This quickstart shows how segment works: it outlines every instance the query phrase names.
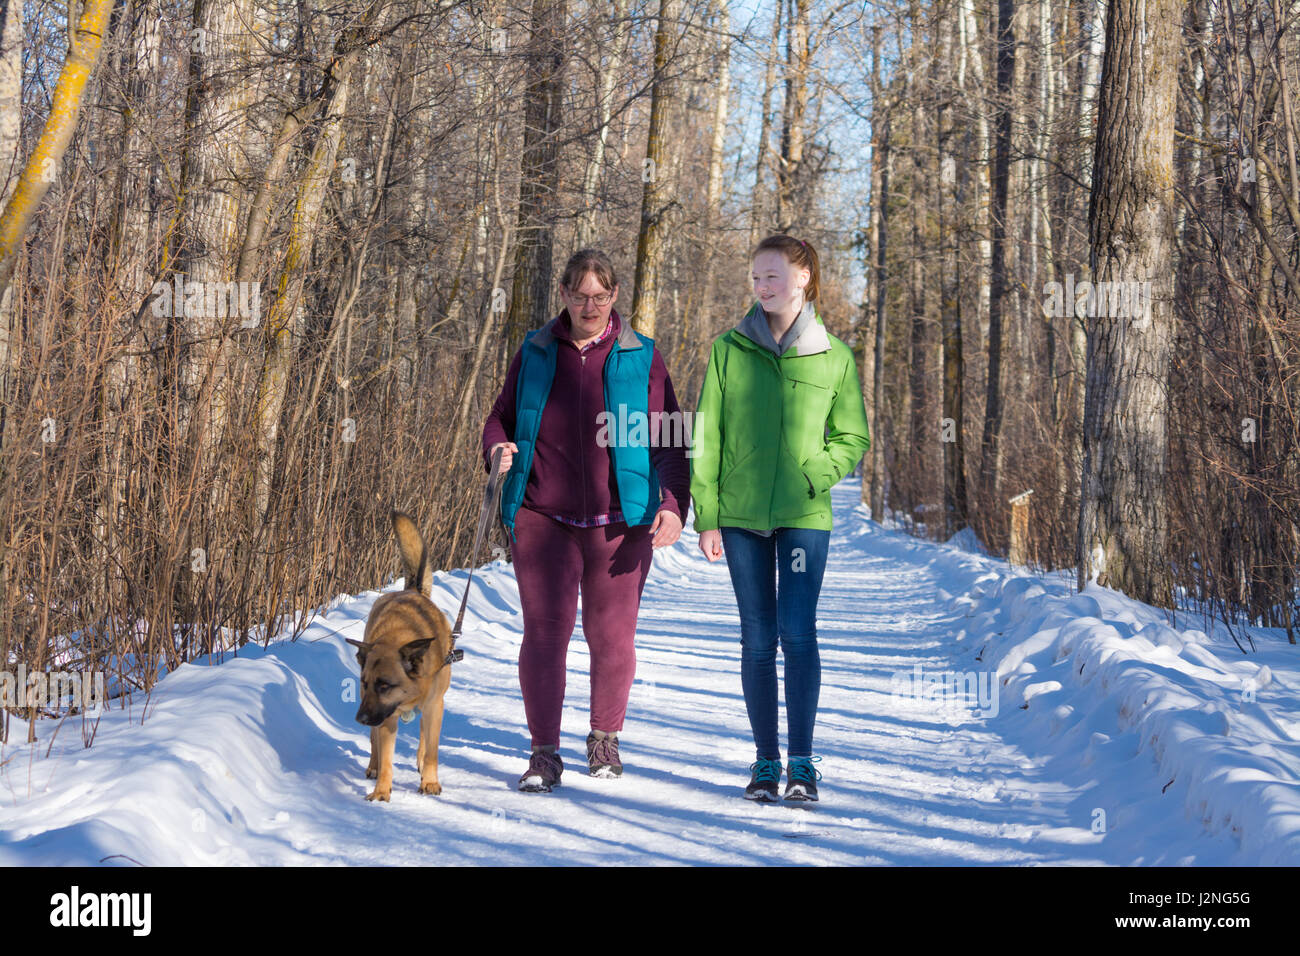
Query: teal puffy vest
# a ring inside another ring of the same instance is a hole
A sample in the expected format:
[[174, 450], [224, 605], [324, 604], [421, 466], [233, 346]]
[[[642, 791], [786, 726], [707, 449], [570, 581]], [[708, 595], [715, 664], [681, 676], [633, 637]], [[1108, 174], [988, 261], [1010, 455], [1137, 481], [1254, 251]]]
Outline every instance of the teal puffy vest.
[[[630, 526], [651, 524], [660, 504], [658, 477], [650, 456], [648, 395], [650, 369], [654, 352], [654, 340], [633, 330], [637, 345], [624, 345], [629, 326], [624, 326], [615, 340], [603, 368], [605, 404], [612, 461], [624, 521]], [[513, 441], [519, 449], [505, 478], [501, 500], [501, 518], [513, 541], [516, 514], [524, 498], [543, 412], [555, 375], [558, 343], [553, 334], [546, 334], [544, 346], [534, 340], [550, 326], [528, 333], [521, 348], [521, 364], [516, 385], [516, 420]], [[617, 428], [620, 406], [624, 407], [626, 416], [645, 415], [646, 429]], [[621, 442], [615, 439], [623, 432], [645, 436], [643, 440]]]

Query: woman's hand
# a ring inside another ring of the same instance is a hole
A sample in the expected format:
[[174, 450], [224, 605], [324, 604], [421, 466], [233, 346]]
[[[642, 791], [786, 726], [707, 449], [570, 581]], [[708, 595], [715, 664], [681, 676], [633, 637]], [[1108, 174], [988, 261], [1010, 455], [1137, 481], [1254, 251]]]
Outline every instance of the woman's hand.
[[713, 562], [722, 557], [723, 552], [721, 530], [714, 529], [700, 533], [698, 540], [699, 547], [709, 561]]
[[514, 452], [518, 452], [517, 445], [511, 442], [493, 444], [489, 450], [489, 466], [492, 456], [499, 447], [503, 449], [499, 470], [499, 474], [504, 474], [510, 469]]
[[652, 547], [657, 548], [670, 545], [678, 540], [682, 527], [682, 522], [675, 512], [668, 508], [657, 511], [650, 530], [653, 534], [652, 541]]

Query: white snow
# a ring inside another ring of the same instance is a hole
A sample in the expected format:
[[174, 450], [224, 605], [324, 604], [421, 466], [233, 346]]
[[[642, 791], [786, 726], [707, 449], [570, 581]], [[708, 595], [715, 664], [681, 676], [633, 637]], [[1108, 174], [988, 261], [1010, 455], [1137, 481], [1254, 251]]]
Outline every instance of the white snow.
[[[465, 625], [465, 661], [455, 667], [440, 748], [441, 797], [418, 795], [414, 753], [419, 723], [400, 724], [392, 803], [367, 803], [369, 742], [348, 689], [358, 669], [346, 637], [360, 638], [375, 591], [339, 601], [298, 640], [245, 649], [219, 665], [187, 664], [158, 683], [149, 701], [106, 712], [93, 747], [85, 750], [73, 718], [51, 743], [49, 721], [29, 747], [23, 722], [11, 718], [10, 743], [0, 749], [0, 864], [762, 864], [1300, 864], [1300, 676], [1296, 650], [1275, 632], [1255, 630], [1257, 651], [1245, 657], [1226, 635], [1207, 636], [1198, 618], [1168, 623], [1163, 613], [1096, 586], [1074, 595], [1065, 576], [1026, 574], [959, 546], [930, 544], [868, 522], [856, 478], [834, 488], [835, 528], [819, 611], [823, 680], [815, 750], [822, 755], [818, 804], [760, 806], [741, 797], [754, 754], [740, 688], [737, 613], [725, 563], [708, 564], [688, 527], [677, 544], [657, 552], [639, 615], [637, 677], [620, 746], [625, 773], [615, 780], [585, 776], [589, 660], [579, 627], [570, 649], [561, 786], [551, 793], [519, 794], [515, 783], [528, 764], [516, 669], [522, 622], [511, 568], [499, 560], [476, 572]], [[461, 570], [436, 574], [433, 599], [452, 617], [467, 573]], [[970, 691], [970, 705], [904, 693], [917, 687]]]

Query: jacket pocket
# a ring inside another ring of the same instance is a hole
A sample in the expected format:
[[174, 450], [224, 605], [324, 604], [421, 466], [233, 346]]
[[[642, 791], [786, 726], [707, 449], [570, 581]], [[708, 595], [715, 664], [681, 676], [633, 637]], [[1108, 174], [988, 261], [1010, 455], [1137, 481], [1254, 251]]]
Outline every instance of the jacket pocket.
[[786, 390], [784, 394], [786, 412], [787, 428], [794, 430], [792, 445], [803, 445], [803, 433], [815, 433], [821, 437], [835, 399], [835, 392], [830, 386], [814, 379], [810, 370], [786, 376]]
[[798, 387], [807, 386], [829, 391], [830, 387], [829, 383], [819, 380], [818, 376], [810, 370], [801, 370], [785, 374], [786, 380]]
[[801, 471], [808, 485], [809, 498], [812, 499], [816, 498], [817, 491], [811, 479], [808, 475], [806, 470], [801, 466]]
[[739, 457], [729, 462], [724, 459], [722, 463], [722, 470], [719, 480], [719, 493], [731, 484], [738, 475], [740, 468], [751, 460], [758, 450], [758, 446], [752, 446]]
[[803, 481], [797, 485], [786, 484], [787, 494], [794, 493], [797, 486], [800, 490], [800, 497], [804, 497], [802, 491], [806, 490], [806, 497], [813, 500], [816, 496], [816, 490], [800, 456], [790, 446], [783, 435], [781, 442], [781, 454], [786, 463], [786, 470], [790, 475], [790, 479], [797, 482], [795, 474]]
[[811, 456], [800, 463], [800, 469], [809, 485], [811, 498], [827, 491], [838, 480], [829, 461], [827, 452], [825, 448], [820, 452]]

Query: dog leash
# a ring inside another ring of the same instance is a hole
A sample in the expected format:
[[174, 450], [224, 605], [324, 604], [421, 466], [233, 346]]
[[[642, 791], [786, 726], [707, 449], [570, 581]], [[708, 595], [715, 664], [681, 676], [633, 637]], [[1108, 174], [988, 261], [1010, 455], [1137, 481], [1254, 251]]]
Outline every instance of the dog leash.
[[470, 587], [479, 552], [492, 514], [496, 511], [502, 484], [499, 465], [504, 450], [503, 446], [498, 446], [493, 453], [490, 465], [490, 474], [483, 501], [465, 590], [451, 635], [451, 649], [444, 661], [444, 666], [463, 660], [464, 652], [456, 647], [456, 640], [460, 635]]

